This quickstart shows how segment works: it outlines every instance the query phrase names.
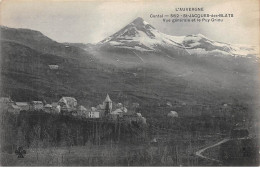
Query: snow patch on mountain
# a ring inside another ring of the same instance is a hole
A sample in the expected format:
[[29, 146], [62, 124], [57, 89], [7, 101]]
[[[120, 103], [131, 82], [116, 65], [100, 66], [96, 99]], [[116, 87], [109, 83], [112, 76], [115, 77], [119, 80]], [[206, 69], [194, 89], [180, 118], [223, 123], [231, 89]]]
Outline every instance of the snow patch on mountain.
[[206, 54], [225, 55], [236, 56], [240, 56], [257, 55], [258, 50], [255, 47], [247, 45], [241, 45], [224, 43], [216, 41], [211, 40], [201, 34], [197, 34], [195, 35], [189, 35], [184, 38], [182, 42], [188, 52], [192, 54]]
[[258, 55], [258, 51], [255, 47], [244, 45], [238, 45], [219, 42], [208, 39], [207, 37], [201, 34], [196, 34], [184, 36], [173, 36], [165, 34], [159, 31], [147, 22], [141, 18], [137, 18], [132, 22], [119, 31], [100, 42], [99, 45], [104, 45], [108, 44], [115, 47], [122, 48], [131, 49], [135, 49], [141, 51], [159, 51], [157, 46], [166, 47], [172, 47], [176, 49], [181, 49], [191, 54], [199, 54], [203, 55], [208, 54], [222, 55], [239, 56]]
[[118, 47], [130, 48], [131, 49], [135, 47], [142, 48], [142, 50], [147, 51], [152, 51], [150, 50], [156, 51], [156, 47], [159, 45], [168, 46], [182, 47], [184, 46], [179, 43], [182, 39], [183, 41], [184, 36], [172, 36], [162, 33], [157, 30], [147, 22], [140, 18], [138, 18], [116, 33], [102, 41], [98, 44], [109, 44]]

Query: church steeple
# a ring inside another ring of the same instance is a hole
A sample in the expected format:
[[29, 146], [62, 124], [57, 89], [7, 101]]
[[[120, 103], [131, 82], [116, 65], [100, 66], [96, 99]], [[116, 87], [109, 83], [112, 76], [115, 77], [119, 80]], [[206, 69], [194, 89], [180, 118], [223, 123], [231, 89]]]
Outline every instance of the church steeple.
[[107, 93], [106, 100], [105, 98], [104, 102], [112, 102], [112, 101]]
[[103, 105], [105, 109], [105, 115], [107, 115], [112, 112], [112, 101], [109, 96], [108, 93], [103, 103]]

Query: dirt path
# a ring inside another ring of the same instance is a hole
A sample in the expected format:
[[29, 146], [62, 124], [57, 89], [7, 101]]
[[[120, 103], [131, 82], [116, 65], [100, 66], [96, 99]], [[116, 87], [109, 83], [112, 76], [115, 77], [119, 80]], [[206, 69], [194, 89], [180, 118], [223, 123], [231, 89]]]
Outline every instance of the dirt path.
[[214, 144], [200, 150], [195, 153], [196, 155], [197, 156], [204, 159], [211, 160], [209, 161], [221, 162], [221, 161], [208, 157], [203, 155], [203, 152], [206, 151], [206, 150], [217, 146], [230, 140], [231, 139], [224, 139]]

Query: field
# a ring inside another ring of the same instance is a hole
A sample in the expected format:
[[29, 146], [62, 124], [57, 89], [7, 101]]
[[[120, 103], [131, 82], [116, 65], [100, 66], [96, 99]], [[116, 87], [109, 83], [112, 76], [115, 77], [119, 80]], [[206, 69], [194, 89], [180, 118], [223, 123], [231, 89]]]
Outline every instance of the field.
[[[205, 161], [200, 159], [193, 154], [202, 147], [222, 138], [221, 134], [208, 130], [205, 133], [205, 128], [209, 128], [209, 125], [191, 129], [195, 124], [200, 122], [206, 124], [210, 122], [215, 123], [209, 118], [183, 118], [167, 121], [167, 118], [161, 119], [159, 125], [154, 121], [148, 118], [149, 122], [145, 127], [135, 124], [131, 124], [104, 122], [99, 120], [91, 121], [68, 116], [46, 114], [46, 113], [33, 112], [21, 115], [7, 115], [2, 121], [2, 126], [1, 164], [3, 166], [194, 166], [205, 165]], [[23, 146], [26, 151], [25, 157], [18, 159], [14, 151], [19, 146]], [[206, 161], [206, 165], [211, 165], [212, 163]], [[182, 128], [179, 127], [182, 123]]]
[[38, 148], [31, 148], [26, 150], [27, 152], [24, 158], [17, 159], [19, 158], [13, 153], [10, 154], [1, 152], [2, 158], [2, 166], [198, 166], [205, 162], [198, 158], [192, 153], [200, 146], [195, 146], [191, 147], [192, 144], [180, 145], [185, 143], [183, 142], [176, 144], [176, 142], [172, 142], [155, 144], [138, 145], [120, 144], [112, 142], [110, 144], [102, 145], [96, 145], [88, 144], [84, 146], [62, 147]]

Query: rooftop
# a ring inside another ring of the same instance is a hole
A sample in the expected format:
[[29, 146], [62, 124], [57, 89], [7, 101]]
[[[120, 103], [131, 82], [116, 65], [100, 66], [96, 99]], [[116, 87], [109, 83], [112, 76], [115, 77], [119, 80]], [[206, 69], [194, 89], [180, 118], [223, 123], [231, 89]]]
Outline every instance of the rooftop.
[[106, 100], [105, 98], [104, 102], [112, 102], [112, 101], [107, 93]]

